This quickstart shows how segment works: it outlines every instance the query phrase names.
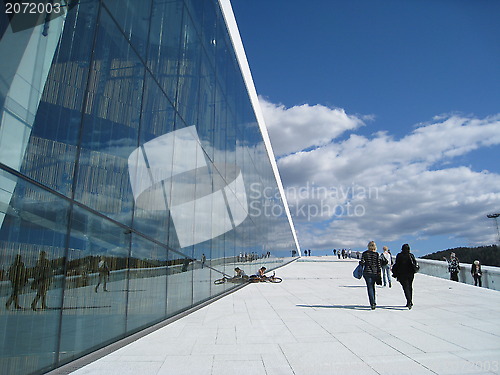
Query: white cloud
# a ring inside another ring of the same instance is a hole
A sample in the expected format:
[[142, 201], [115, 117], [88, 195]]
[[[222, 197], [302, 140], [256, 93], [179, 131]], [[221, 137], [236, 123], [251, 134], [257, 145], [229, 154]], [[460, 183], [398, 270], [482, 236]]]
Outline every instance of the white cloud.
[[[265, 103], [264, 115], [267, 123], [272, 125], [271, 142], [279, 147], [278, 154], [286, 155], [279, 159], [278, 164], [301, 243], [306, 248], [365, 247], [368, 240], [378, 238], [384, 241], [396, 241], [406, 236], [429, 237], [442, 235], [461, 239], [464, 244], [490, 244], [495, 242], [495, 234], [490, 225], [485, 225], [485, 215], [500, 208], [500, 173], [474, 169], [468, 166], [457, 165], [457, 157], [467, 156], [471, 151], [500, 145], [500, 115], [483, 119], [467, 118], [456, 115], [446, 118], [435, 118], [433, 123], [421, 125], [401, 139], [396, 139], [386, 132], [378, 132], [369, 137], [352, 133], [363, 123], [361, 119], [346, 115], [344, 111], [317, 106], [286, 107]], [[314, 128], [315, 112], [321, 119], [327, 113], [339, 121], [320, 121], [320, 130]], [[352, 132], [348, 138], [335, 143], [330, 141], [345, 132]]]
[[343, 109], [335, 108], [330, 108], [320, 105], [311, 106], [307, 104], [287, 108], [283, 105], [274, 104], [260, 97], [260, 103], [272, 143], [273, 149], [277, 156], [289, 154], [299, 150], [325, 145], [346, 131], [355, 129], [365, 124], [362, 118], [347, 115]]

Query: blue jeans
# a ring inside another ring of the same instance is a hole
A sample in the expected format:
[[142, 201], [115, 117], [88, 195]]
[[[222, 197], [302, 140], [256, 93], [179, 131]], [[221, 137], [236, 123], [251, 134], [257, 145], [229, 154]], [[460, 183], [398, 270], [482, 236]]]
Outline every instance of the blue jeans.
[[391, 283], [390, 269], [390, 265], [386, 265], [381, 267], [382, 268], [383, 284], [385, 287], [386, 283], [386, 279], [388, 283]]
[[370, 304], [371, 306], [376, 305], [375, 292], [375, 288], [376, 276], [363, 275], [364, 278], [367, 286], [368, 295]]

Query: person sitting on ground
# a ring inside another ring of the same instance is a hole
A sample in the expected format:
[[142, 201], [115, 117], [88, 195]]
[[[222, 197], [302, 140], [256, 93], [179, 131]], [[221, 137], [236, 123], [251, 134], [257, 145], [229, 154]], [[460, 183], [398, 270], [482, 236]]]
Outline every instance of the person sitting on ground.
[[248, 278], [248, 277], [244, 271], [238, 267], [234, 268], [235, 274], [232, 279], [234, 281], [240, 281], [247, 280]]
[[250, 278], [254, 281], [261, 281], [265, 279], [266, 277], [265, 275], [266, 267], [261, 267], [257, 272], [256, 274], [250, 276]]

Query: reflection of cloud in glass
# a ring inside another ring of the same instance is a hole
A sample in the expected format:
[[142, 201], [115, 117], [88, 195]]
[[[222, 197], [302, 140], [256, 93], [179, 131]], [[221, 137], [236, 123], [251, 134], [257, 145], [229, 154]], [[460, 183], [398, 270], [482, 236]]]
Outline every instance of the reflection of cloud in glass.
[[136, 207], [148, 211], [164, 211], [169, 209], [174, 223], [181, 247], [193, 245], [216, 237], [234, 228], [243, 222], [248, 214], [248, 205], [242, 173], [238, 167], [229, 165], [208, 167], [195, 126], [191, 126], [158, 137], [146, 143], [132, 152], [128, 159], [130, 179]]

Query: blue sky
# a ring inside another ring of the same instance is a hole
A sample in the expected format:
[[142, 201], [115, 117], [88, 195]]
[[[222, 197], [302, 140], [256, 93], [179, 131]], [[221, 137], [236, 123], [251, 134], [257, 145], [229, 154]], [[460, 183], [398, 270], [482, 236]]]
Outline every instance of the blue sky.
[[500, 96], [500, 2], [496, 0], [344, 0], [315, 0], [309, 3], [295, 0], [232, 0], [233, 8], [264, 114], [296, 225], [301, 246], [316, 251], [343, 247], [362, 250], [371, 239], [380, 246], [388, 244], [395, 252], [407, 241], [418, 255], [458, 246], [474, 246], [494, 243], [497, 239], [494, 221], [485, 217], [487, 213], [500, 212]]

